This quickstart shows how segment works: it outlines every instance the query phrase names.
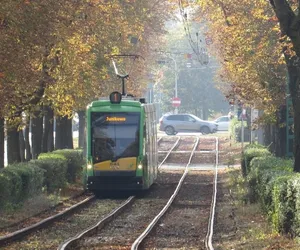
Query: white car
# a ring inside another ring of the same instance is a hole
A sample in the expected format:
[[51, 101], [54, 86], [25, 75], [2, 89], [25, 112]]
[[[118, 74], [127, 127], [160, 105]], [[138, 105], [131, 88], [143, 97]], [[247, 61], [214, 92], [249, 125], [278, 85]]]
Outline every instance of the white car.
[[228, 131], [231, 118], [230, 120], [229, 116], [222, 116], [218, 118], [213, 122], [216, 122], [218, 125], [218, 131]]

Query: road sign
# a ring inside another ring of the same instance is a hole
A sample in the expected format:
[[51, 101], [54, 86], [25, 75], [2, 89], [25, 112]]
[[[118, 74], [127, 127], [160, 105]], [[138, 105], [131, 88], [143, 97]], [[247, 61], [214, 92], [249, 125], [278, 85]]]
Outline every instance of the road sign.
[[176, 97], [172, 98], [172, 106], [175, 107], [179, 107], [181, 103], [181, 99], [179, 97]]

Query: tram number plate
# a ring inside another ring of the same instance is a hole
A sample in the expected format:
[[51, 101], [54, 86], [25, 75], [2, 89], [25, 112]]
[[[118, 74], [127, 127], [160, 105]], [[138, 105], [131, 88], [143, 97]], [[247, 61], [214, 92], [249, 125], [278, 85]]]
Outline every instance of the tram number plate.
[[110, 164], [110, 168], [114, 170], [118, 170], [119, 168], [119, 164], [116, 162], [111, 162]]

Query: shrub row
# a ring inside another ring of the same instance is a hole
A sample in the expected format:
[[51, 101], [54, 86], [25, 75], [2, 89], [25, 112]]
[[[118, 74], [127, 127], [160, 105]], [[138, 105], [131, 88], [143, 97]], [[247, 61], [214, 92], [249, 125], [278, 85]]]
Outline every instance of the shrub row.
[[253, 151], [253, 148], [250, 147], [244, 151], [250, 167], [247, 172], [247, 180], [249, 185], [250, 197], [251, 200], [260, 202], [263, 210], [268, 216], [277, 232], [288, 234], [294, 237], [300, 237], [300, 174], [293, 172], [293, 160], [278, 158], [268, 153], [263, 153], [259, 150]]
[[[231, 120], [229, 130], [231, 139], [237, 142], [241, 142], [242, 140], [242, 121], [239, 121], [236, 117]], [[250, 140], [250, 131], [248, 127], [247, 126], [247, 122], [245, 121], [243, 121], [244, 129], [244, 142], [249, 142]]]
[[268, 149], [261, 145], [252, 143], [253, 144], [248, 144], [244, 149], [244, 153], [243, 153], [241, 161], [241, 165], [242, 173], [244, 177], [250, 172], [251, 165], [250, 164], [251, 160], [255, 157], [271, 155], [271, 154]]
[[65, 186], [67, 182], [74, 183], [80, 176], [81, 168], [84, 163], [83, 155], [81, 150], [71, 150], [67, 149], [65, 150], [58, 150], [51, 153], [44, 153], [39, 156], [37, 160], [32, 160], [28, 162], [12, 164], [3, 169], [0, 170], [0, 208], [4, 208], [12, 205], [21, 203], [25, 199], [41, 193], [45, 189], [49, 194], [57, 191]]

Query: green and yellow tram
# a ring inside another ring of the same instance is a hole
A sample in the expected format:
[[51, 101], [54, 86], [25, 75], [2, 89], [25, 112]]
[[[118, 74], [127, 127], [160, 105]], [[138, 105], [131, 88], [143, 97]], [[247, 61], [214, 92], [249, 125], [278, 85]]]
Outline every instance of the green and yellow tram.
[[87, 108], [87, 162], [85, 174], [85, 180], [87, 189], [94, 192], [106, 190], [140, 190], [147, 189], [153, 184], [157, 177], [158, 158], [157, 145], [157, 129], [155, 108], [154, 104], [148, 104], [144, 103], [143, 99], [136, 99], [132, 97], [127, 97], [118, 92], [112, 92], [108, 100], [98, 100], [91, 103]]

